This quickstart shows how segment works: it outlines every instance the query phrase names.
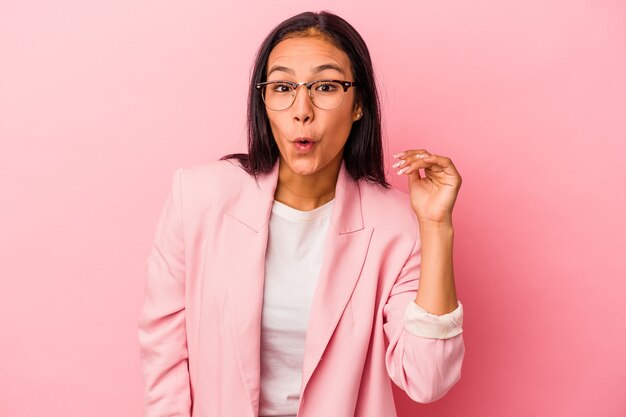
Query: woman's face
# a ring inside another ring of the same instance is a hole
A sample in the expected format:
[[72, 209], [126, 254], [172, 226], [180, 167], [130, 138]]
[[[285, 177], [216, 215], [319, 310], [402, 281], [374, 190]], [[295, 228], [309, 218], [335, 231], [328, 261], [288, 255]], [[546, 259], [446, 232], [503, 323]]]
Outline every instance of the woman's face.
[[[331, 110], [324, 110], [314, 106], [310, 99], [305, 85], [300, 85], [297, 90], [296, 98], [292, 106], [285, 110], [277, 111], [266, 108], [272, 132], [280, 152], [281, 165], [298, 175], [310, 175], [326, 169], [331, 170], [336, 169], [340, 166], [344, 146], [348, 138], [352, 124], [361, 110], [360, 105], [355, 103], [355, 91], [354, 86], [348, 89], [340, 106]], [[345, 53], [320, 37], [296, 37], [283, 40], [273, 48], [268, 58], [266, 81], [285, 80], [297, 82], [330, 79], [354, 81], [349, 58]], [[309, 150], [295, 142], [300, 138], [310, 138], [314, 143]], [[334, 67], [318, 71], [315, 67], [330, 65]]]

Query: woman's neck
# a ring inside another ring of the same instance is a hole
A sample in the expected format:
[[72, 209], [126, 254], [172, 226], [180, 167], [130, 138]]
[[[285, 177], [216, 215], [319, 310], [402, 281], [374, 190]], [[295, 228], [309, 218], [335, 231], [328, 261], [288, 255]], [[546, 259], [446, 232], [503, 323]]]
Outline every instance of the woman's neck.
[[338, 175], [341, 164], [341, 159], [338, 160], [339, 164], [332, 162], [319, 172], [311, 175], [304, 176], [293, 173], [282, 159], [279, 162], [279, 170], [278, 181], [274, 197], [274, 199], [295, 209], [305, 211], [309, 211], [321, 206], [332, 200], [335, 195], [335, 189]]

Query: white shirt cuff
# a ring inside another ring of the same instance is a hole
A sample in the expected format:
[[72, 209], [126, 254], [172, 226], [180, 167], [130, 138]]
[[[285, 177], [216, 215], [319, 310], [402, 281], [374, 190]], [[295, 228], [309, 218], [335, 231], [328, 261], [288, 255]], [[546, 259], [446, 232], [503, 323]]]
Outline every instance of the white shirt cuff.
[[458, 306], [454, 311], [441, 315], [435, 315], [428, 312], [421, 307], [412, 299], [406, 308], [404, 326], [407, 331], [414, 335], [427, 338], [446, 339], [462, 333], [463, 315], [463, 306], [459, 300], [457, 300]]

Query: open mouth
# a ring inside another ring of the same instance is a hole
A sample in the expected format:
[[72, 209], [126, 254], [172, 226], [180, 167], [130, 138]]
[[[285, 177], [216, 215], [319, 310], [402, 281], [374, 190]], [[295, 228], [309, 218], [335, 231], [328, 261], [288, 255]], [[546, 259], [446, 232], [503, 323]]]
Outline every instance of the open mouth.
[[302, 153], [306, 153], [310, 152], [313, 148], [315, 144], [315, 142], [303, 139], [302, 140], [298, 140], [294, 142], [295, 147], [297, 152]]

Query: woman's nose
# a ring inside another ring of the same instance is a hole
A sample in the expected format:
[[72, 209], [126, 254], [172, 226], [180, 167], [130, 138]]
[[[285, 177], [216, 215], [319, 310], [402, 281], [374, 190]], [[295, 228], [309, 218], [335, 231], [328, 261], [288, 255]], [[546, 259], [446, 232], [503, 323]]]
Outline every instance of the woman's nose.
[[292, 110], [294, 114], [294, 118], [300, 121], [305, 121], [313, 118], [314, 107], [310, 96], [310, 90], [307, 89], [306, 85], [299, 85], [295, 91], [296, 96], [294, 102], [292, 106]]

